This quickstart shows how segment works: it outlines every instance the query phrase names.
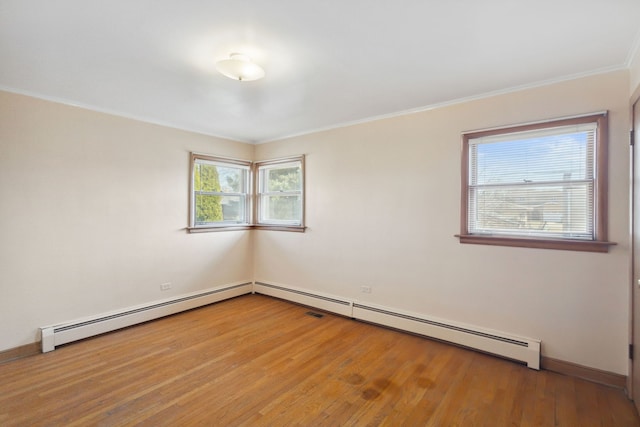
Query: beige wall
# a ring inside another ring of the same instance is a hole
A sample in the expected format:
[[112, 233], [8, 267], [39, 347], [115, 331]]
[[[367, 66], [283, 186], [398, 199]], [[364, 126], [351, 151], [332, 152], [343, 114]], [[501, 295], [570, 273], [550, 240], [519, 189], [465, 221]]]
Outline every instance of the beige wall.
[[[417, 113], [256, 146], [227, 141], [7, 93], [0, 94], [0, 350], [34, 342], [39, 327], [223, 284], [254, 279], [289, 285], [541, 339], [544, 355], [612, 372], [627, 374], [629, 257], [628, 226], [628, 126], [629, 72], [620, 71]], [[460, 132], [464, 131], [604, 110], [610, 110], [610, 237], [619, 244], [608, 254], [462, 245], [452, 236], [459, 231]], [[298, 154], [307, 154], [307, 233], [269, 231], [186, 234], [188, 194], [188, 157], [190, 150], [231, 157], [265, 159]], [[160, 283], [173, 282], [172, 291], [159, 292]], [[372, 294], [360, 294], [360, 285], [372, 286]]]
[[[0, 320], [0, 350], [35, 342], [38, 327], [233, 282], [251, 280], [251, 232], [187, 234], [188, 212], [189, 154], [191, 150], [225, 156], [252, 159], [253, 146], [157, 126], [0, 91]], [[161, 293], [159, 284], [172, 281], [173, 289]]]
[[[543, 355], [621, 374], [627, 374], [629, 266], [629, 205], [628, 108], [629, 72], [620, 71], [460, 104], [438, 109], [256, 146], [257, 160], [306, 153], [307, 233], [260, 232], [255, 234], [255, 280], [294, 286], [526, 336], [541, 339]], [[454, 235], [459, 232], [461, 132], [477, 129], [593, 112], [610, 110], [610, 239], [618, 243], [608, 254], [498, 247], [459, 244]], [[361, 285], [372, 286], [372, 294], [360, 293]]]

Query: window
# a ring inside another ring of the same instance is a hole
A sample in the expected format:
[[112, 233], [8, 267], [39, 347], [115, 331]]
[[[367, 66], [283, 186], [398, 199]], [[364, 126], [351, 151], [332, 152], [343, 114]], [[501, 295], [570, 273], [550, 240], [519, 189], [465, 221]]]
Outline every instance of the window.
[[607, 207], [607, 121], [606, 113], [562, 120], [463, 134], [461, 243], [469, 243], [604, 252], [608, 251], [606, 223]]
[[249, 212], [249, 204], [250, 162], [239, 161], [195, 154], [192, 154], [192, 185], [191, 216], [191, 227], [196, 228], [226, 227], [233, 226], [248, 226], [250, 221]]
[[303, 161], [301, 157], [256, 163], [257, 177], [257, 225], [285, 226], [303, 226], [303, 191], [304, 187], [303, 176]]
[[[253, 163], [248, 161], [230, 159], [192, 153], [191, 158], [191, 171], [190, 223], [189, 232], [213, 231], [256, 228], [295, 231], [304, 231], [304, 156]], [[255, 186], [251, 186], [255, 175]]]

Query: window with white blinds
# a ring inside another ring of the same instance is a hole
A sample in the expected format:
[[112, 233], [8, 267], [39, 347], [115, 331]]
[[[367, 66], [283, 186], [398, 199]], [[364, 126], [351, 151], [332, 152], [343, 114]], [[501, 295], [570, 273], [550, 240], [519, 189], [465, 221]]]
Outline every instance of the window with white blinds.
[[518, 238], [522, 244], [509, 244], [515, 246], [529, 246], [529, 240], [595, 242], [606, 239], [606, 228], [603, 220], [606, 216], [606, 114], [471, 133], [463, 135], [464, 150], [463, 157], [463, 220], [461, 237], [473, 236], [475, 240], [463, 243], [488, 243], [480, 241], [483, 237], [494, 239], [490, 244], [499, 244], [509, 239]]

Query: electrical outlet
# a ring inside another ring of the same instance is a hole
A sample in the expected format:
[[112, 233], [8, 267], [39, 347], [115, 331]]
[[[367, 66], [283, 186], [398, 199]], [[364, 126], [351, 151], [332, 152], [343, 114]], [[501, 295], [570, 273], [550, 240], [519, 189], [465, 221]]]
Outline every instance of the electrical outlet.
[[371, 286], [363, 286], [365, 285], [361, 286], [361, 292], [364, 293], [369, 293], [369, 295], [372, 291], [372, 290]]
[[172, 285], [170, 282], [168, 282], [160, 285], [160, 290], [162, 291], [166, 291], [170, 289], [171, 289]]

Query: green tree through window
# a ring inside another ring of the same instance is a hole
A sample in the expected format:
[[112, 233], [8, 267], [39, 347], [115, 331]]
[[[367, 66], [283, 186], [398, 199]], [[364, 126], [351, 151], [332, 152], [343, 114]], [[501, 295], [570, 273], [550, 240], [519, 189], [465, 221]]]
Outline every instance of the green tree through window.
[[189, 232], [199, 232], [225, 230], [245, 230], [253, 228], [286, 230], [304, 232], [304, 156], [299, 156], [260, 162], [254, 162], [195, 153], [191, 153], [191, 168]]
[[270, 225], [303, 226], [303, 157], [296, 157], [272, 161], [257, 162], [256, 166], [258, 175], [258, 223]]
[[222, 196], [210, 193], [219, 193], [221, 189], [217, 167], [218, 166], [200, 163], [196, 163], [194, 174], [194, 189], [196, 193], [195, 207], [196, 223], [202, 224], [221, 221], [223, 220], [222, 201]]

